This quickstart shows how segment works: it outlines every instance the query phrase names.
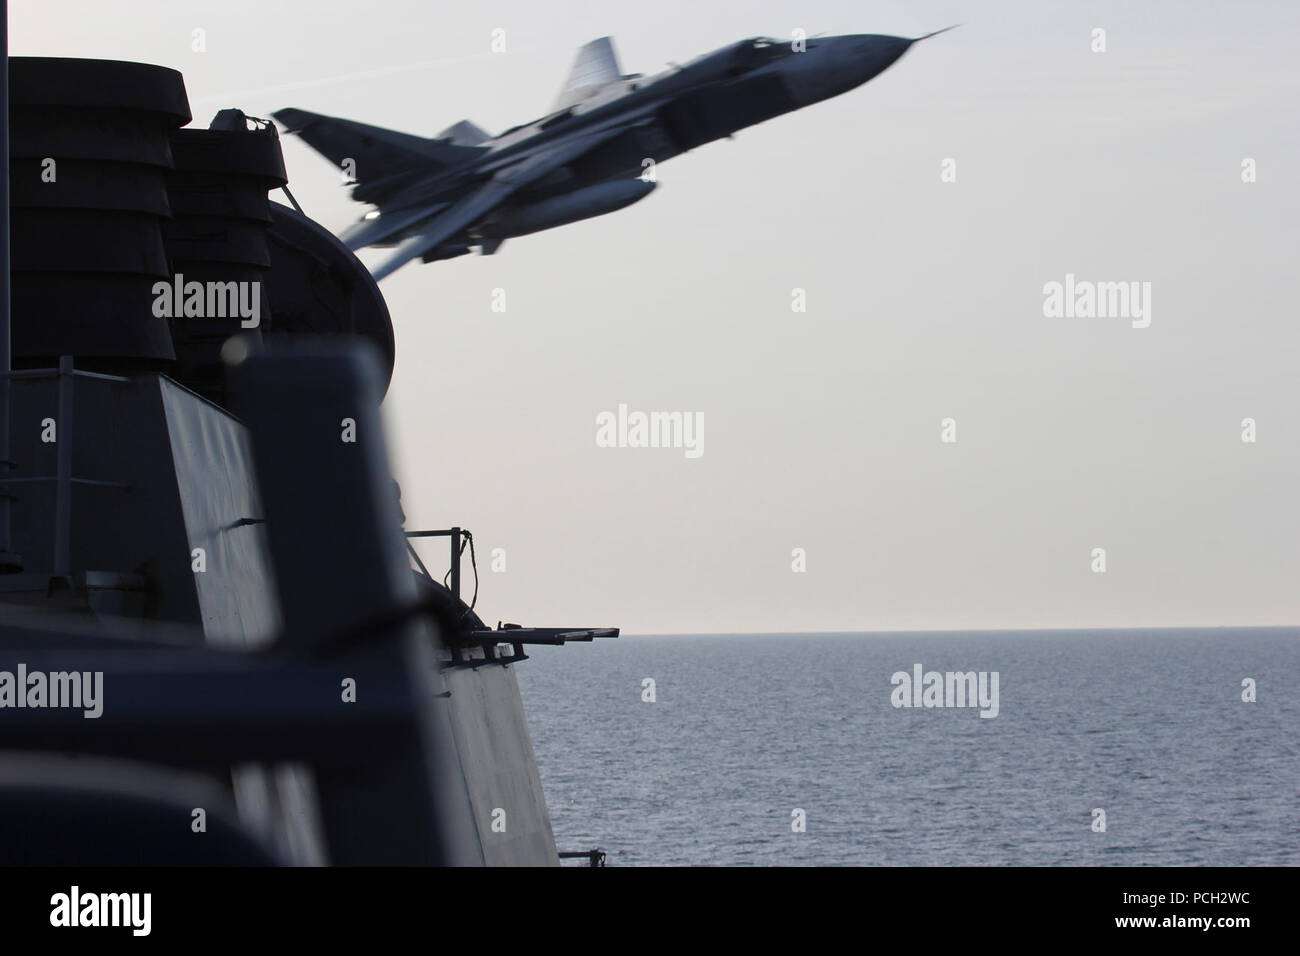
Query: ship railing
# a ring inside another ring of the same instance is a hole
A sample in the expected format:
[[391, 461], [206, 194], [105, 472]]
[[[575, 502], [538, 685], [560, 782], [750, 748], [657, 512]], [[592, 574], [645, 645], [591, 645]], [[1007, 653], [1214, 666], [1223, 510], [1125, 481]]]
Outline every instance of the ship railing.
[[602, 849], [597, 847], [590, 850], [584, 851], [563, 851], [558, 853], [559, 859], [576, 859], [585, 858], [589, 860], [589, 866], [595, 868], [599, 867], [602, 868], [606, 866], [606, 852]]
[[443, 580], [457, 599], [461, 599], [461, 572], [462, 556], [467, 546], [470, 550], [475, 579], [475, 600], [470, 606], [476, 603], [478, 584], [476, 561], [474, 550], [472, 533], [467, 529], [454, 527], [447, 529], [412, 531], [404, 531], [409, 552], [422, 572], [431, 579], [433, 578], [409, 539], [448, 537], [450, 545], [450, 560], [448, 573]]

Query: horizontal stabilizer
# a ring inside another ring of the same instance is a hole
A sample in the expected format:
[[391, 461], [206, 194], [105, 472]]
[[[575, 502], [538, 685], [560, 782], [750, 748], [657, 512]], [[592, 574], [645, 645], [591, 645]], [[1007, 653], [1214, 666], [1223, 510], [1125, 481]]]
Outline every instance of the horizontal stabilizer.
[[368, 218], [364, 218], [348, 227], [339, 235], [339, 239], [352, 251], [377, 243], [396, 242], [396, 237], [426, 219], [430, 219], [451, 203], [434, 203], [406, 209], [397, 210]]
[[466, 195], [439, 214], [421, 232], [402, 241], [391, 256], [372, 270], [372, 275], [378, 282], [407, 262], [431, 252], [492, 209], [503, 199], [517, 188], [514, 184], [491, 179], [475, 192]]

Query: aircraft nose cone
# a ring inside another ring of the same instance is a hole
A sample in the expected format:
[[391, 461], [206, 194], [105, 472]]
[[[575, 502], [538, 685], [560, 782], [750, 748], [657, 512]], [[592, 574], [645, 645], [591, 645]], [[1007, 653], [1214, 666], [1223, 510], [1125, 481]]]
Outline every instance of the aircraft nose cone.
[[859, 64], [867, 73], [867, 78], [873, 77], [889, 67], [906, 53], [915, 40], [902, 37], [883, 35], [866, 35], [854, 38], [852, 54]]
[[898, 60], [912, 46], [913, 39], [886, 35], [844, 35], [822, 39], [815, 46], [810, 42], [809, 53], [788, 58], [783, 66], [787, 84], [796, 102], [802, 106], [844, 93], [870, 80]]

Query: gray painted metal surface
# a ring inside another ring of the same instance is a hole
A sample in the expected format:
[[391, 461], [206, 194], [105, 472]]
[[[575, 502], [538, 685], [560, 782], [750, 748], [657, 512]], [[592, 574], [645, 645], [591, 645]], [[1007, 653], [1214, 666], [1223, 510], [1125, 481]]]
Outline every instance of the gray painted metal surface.
[[491, 865], [559, 866], [556, 845], [513, 666], [487, 663], [475, 669], [459, 668], [445, 672], [445, 685], [451, 696], [446, 698], [459, 764], [469, 796], [484, 863]]
[[[188, 600], [152, 603], [152, 616], [190, 624], [190, 629], [126, 628], [144, 642], [121, 645], [124, 619], [95, 609], [74, 580], [84, 624], [50, 615], [46, 595], [27, 582], [33, 618], [0, 609], [0, 666], [19, 660], [35, 670], [103, 670], [114, 698], [100, 719], [32, 709], [0, 726], [0, 747], [82, 753], [203, 769], [225, 759], [234, 769], [233, 793], [243, 822], [291, 863], [432, 863], [554, 865], [559, 860], [513, 671], [484, 658], [482, 666], [441, 671], [427, 625], [415, 619], [385, 626], [382, 613], [416, 595], [410, 571], [394, 509], [377, 411], [374, 364], [346, 350], [249, 361], [243, 391], [253, 397], [254, 440], [230, 414], [158, 375], [142, 376], [129, 382], [63, 377], [83, 399], [78, 427], [131, 439], [123, 444], [78, 441], [77, 468], [124, 481], [84, 489], [97, 497], [71, 506], [76, 567], [93, 557], [102, 568], [181, 566]], [[54, 482], [42, 494], [23, 496], [32, 554], [53, 560], [54, 543], [38, 540], [54, 505]], [[279, 626], [278, 580], [301, 588], [289, 605], [300, 628], [271, 652], [254, 653]], [[20, 378], [15, 391], [33, 417], [55, 399], [59, 376]], [[334, 518], [301, 489], [305, 475], [318, 478], [318, 492], [356, 505]], [[339, 440], [342, 412], [369, 407], [356, 418], [369, 439], [359, 448]], [[32, 475], [53, 464], [36, 430], [27, 430]], [[264, 503], [271, 530], [291, 542], [277, 559], [268, 548], [264, 525], [241, 520], [261, 517]], [[253, 447], [277, 479], [262, 498], [254, 473]], [[360, 644], [334, 651], [325, 642], [351, 628], [360, 630]], [[206, 549], [205, 570], [191, 571], [192, 547]], [[357, 703], [339, 698], [343, 680], [356, 681]], [[149, 577], [139, 588], [152, 599], [159, 579]], [[5, 576], [11, 600], [22, 576]], [[505, 811], [503, 833], [492, 827], [497, 809]], [[117, 792], [123, 781], [106, 777], [106, 792]], [[103, 508], [114, 493], [126, 503]]]
[[209, 642], [248, 647], [267, 646], [277, 634], [281, 621], [263, 519], [263, 510], [252, 463], [252, 451], [245, 427], [224, 411], [167, 379], [157, 380], [188, 549], [184, 558], [193, 568], [195, 551], [200, 550], [206, 571], [193, 574], [202, 626]]
[[[488, 629], [462, 601], [410, 567], [378, 407], [391, 366], [391, 328], [379, 289], [352, 254], [305, 218], [280, 220], [268, 279], [284, 316], [269, 353], [247, 338], [228, 378], [205, 338], [201, 377], [193, 360], [167, 359], [180, 314], [163, 323], [145, 298], [89, 269], [79, 280], [77, 309], [51, 310], [29, 296], [22, 328], [51, 348], [23, 351], [18, 371], [0, 370], [0, 416], [10, 435], [11, 470], [0, 465], [0, 485], [12, 519], [11, 548], [24, 556], [20, 573], [0, 573], [0, 671], [103, 675], [102, 711], [89, 720], [79, 709], [5, 703], [0, 749], [21, 752], [0, 773], [0, 863], [558, 864], [558, 856], [513, 668], [525, 644], [616, 636], [615, 628]], [[165, 129], [189, 116], [180, 74], [139, 64], [26, 59], [24, 134], [29, 149], [56, 138], [93, 167], [122, 150], [154, 156], [157, 175], [145, 182], [113, 166], [157, 218], [167, 216]], [[50, 187], [41, 201], [82, 204], [93, 234], [68, 247], [85, 263], [138, 257], [108, 198]], [[60, 265], [59, 219], [37, 203], [26, 214], [28, 259], [45, 269]], [[184, 809], [206, 800], [223, 850], [191, 841]], [[222, 111], [222, 157], [241, 155], [242, 112]], [[129, 116], [138, 104], [162, 103], [158, 131], [138, 136]], [[49, 96], [77, 109], [75, 124], [45, 123]], [[239, 195], [242, 210], [258, 220], [259, 188]], [[261, 131], [256, 148], [276, 159], [279, 141]], [[328, 329], [331, 342], [303, 341], [306, 329]], [[500, 655], [492, 642], [496, 633], [514, 652]], [[377, 343], [380, 362], [358, 340]]]

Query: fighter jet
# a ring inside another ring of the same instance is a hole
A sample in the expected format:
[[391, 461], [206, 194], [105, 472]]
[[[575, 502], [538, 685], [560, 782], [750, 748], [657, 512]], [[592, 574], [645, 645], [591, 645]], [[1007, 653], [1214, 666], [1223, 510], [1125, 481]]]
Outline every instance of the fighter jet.
[[429, 262], [464, 255], [477, 246], [481, 254], [494, 254], [506, 240], [614, 211], [641, 200], [655, 188], [654, 165], [749, 126], [854, 89], [884, 71], [917, 42], [944, 30], [914, 39], [883, 35], [852, 35], [779, 41], [771, 38], [747, 38], [651, 76], [622, 73], [609, 36], [583, 45], [550, 114], [493, 137], [466, 119], [430, 139], [289, 107], [272, 114], [280, 123], [342, 169], [355, 184], [351, 198], [375, 207], [340, 236], [350, 248], [395, 247], [395, 252], [372, 272], [380, 280], [413, 259]]

